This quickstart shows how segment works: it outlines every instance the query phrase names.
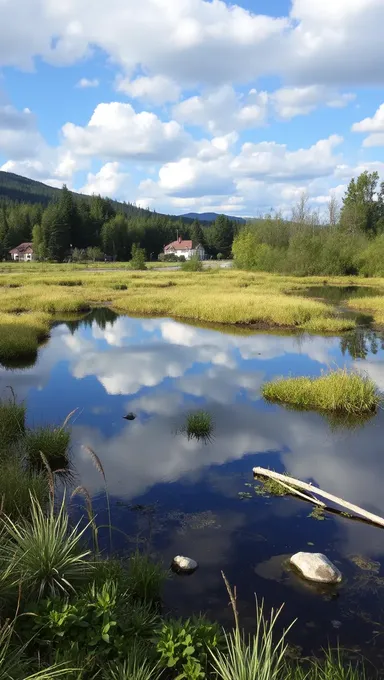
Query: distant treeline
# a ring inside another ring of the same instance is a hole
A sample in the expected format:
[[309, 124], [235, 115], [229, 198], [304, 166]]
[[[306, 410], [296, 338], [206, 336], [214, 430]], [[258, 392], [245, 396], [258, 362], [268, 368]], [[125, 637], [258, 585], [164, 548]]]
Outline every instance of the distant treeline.
[[208, 257], [230, 257], [234, 236], [240, 225], [222, 215], [211, 225], [202, 227], [199, 222], [185, 222], [172, 217], [138, 209], [128, 204], [119, 204], [99, 196], [83, 197], [72, 193], [65, 187], [54, 194], [46, 205], [29, 200], [16, 202], [8, 199], [0, 200], [0, 259], [9, 258], [9, 250], [23, 242], [33, 241], [35, 256], [42, 260], [61, 261], [75, 257], [79, 259], [88, 254], [91, 259], [101, 259], [106, 256], [119, 261], [125, 261], [131, 258], [132, 248], [135, 244], [144, 249], [148, 260], [156, 260], [165, 245], [175, 240], [178, 234], [183, 238], [191, 238], [196, 244], [201, 243], [206, 249]]
[[340, 207], [334, 197], [330, 198], [326, 223], [322, 222], [317, 213], [308, 209], [308, 196], [304, 195], [294, 209], [290, 220], [284, 219], [278, 214], [250, 222], [241, 228], [234, 241], [233, 252], [236, 266], [243, 269], [268, 271], [297, 275], [354, 275], [373, 276], [384, 275], [384, 183], [379, 184], [379, 176], [377, 172], [370, 173], [366, 171], [356, 179], [352, 179]]

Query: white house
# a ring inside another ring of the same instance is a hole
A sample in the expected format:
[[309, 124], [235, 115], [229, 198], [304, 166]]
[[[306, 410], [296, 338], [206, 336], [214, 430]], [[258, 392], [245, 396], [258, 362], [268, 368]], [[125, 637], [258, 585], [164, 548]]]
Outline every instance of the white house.
[[167, 255], [173, 254], [177, 256], [184, 256], [187, 260], [196, 255], [200, 260], [205, 260], [205, 251], [204, 247], [200, 244], [196, 244], [194, 248], [192, 240], [184, 240], [179, 236], [178, 239], [164, 247], [164, 254]]
[[28, 262], [34, 259], [33, 247], [33, 243], [27, 242], [29, 243], [23, 243], [9, 251], [10, 256], [13, 261], [23, 261]]

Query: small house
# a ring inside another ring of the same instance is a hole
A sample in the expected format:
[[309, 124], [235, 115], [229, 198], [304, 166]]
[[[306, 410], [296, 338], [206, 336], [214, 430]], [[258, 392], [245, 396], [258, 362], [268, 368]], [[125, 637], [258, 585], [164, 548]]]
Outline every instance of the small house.
[[25, 242], [27, 243], [23, 243], [9, 251], [10, 256], [13, 261], [23, 261], [28, 262], [33, 260], [34, 258], [33, 248], [33, 244], [29, 242]]
[[196, 257], [201, 260], [205, 260], [205, 251], [204, 247], [200, 244], [193, 245], [192, 240], [184, 240], [179, 236], [178, 239], [169, 244], [164, 247], [164, 254], [169, 255], [173, 254], [177, 256], [177, 257], [184, 256], [186, 260]]

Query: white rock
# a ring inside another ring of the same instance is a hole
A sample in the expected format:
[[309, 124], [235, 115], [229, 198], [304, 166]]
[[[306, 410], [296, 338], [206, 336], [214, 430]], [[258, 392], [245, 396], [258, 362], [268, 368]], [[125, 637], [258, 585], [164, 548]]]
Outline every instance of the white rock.
[[342, 575], [338, 568], [324, 555], [320, 553], [311, 553], [299, 552], [291, 557], [290, 562], [293, 565], [299, 570], [304, 578], [312, 581], [324, 583], [339, 583], [342, 579]]
[[175, 570], [187, 573], [191, 573], [195, 571], [198, 567], [198, 563], [194, 560], [190, 558], [183, 556], [176, 556], [173, 561], [172, 566]]

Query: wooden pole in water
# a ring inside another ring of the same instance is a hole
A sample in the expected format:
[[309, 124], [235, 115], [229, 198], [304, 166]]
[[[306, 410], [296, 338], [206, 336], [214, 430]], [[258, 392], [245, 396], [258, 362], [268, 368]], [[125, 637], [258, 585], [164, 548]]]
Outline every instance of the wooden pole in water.
[[[283, 475], [271, 470], [260, 467], [255, 467], [253, 470], [254, 475], [273, 479], [285, 486], [289, 485], [323, 497], [332, 502], [366, 519], [376, 525], [384, 527], [384, 518], [380, 517], [344, 500], [308, 483]], [[308, 496], [308, 500], [311, 500]]]

